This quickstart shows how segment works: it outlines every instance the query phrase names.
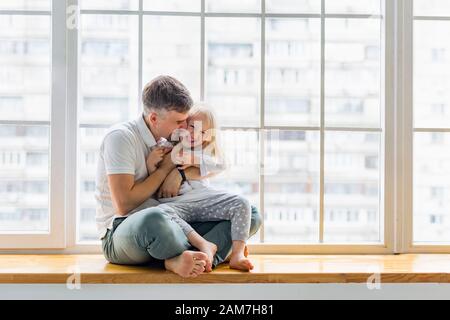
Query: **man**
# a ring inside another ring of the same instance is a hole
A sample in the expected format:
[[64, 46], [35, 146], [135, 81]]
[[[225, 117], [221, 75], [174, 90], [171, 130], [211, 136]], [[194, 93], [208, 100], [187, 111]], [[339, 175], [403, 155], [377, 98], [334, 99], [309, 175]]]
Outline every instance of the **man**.
[[[188, 113], [193, 104], [190, 94], [183, 84], [170, 76], [160, 76], [146, 85], [142, 96], [144, 111], [137, 119], [114, 126], [106, 134], [101, 145], [96, 181], [96, 191], [97, 209], [96, 220], [105, 258], [112, 263], [136, 265], [149, 263], [153, 261], [163, 261], [166, 269], [174, 272], [183, 277], [195, 277], [204, 272], [209, 258], [204, 252], [194, 251], [180, 227], [159, 209], [155, 207], [160, 203], [154, 198], [157, 192], [166, 197], [177, 196], [182, 180], [182, 176], [171, 160], [170, 154], [166, 154], [156, 171], [148, 175], [147, 160], [151, 147], [155, 146], [158, 139], [162, 137], [168, 139], [174, 130], [186, 129]], [[232, 245], [230, 221], [193, 223], [192, 227], [207, 240], [215, 244], [217, 248], [212, 263], [213, 268], [223, 262], [230, 253]], [[253, 206], [250, 235], [255, 234], [261, 225], [261, 217]], [[188, 168], [184, 173], [188, 180], [200, 180], [201, 176], [198, 168]]]

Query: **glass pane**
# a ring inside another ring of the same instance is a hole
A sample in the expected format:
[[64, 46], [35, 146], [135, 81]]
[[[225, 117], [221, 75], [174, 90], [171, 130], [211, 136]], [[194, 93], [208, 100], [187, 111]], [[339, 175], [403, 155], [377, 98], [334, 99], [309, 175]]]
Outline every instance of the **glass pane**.
[[139, 10], [139, 0], [80, 0], [81, 9], [88, 10], [86, 9], [99, 10]]
[[132, 119], [137, 116], [139, 106], [138, 101], [138, 17], [123, 15], [92, 15], [82, 15], [81, 21], [82, 25], [81, 36], [81, 107], [79, 113], [80, 123], [111, 124]]
[[207, 51], [207, 84], [206, 88], [207, 100], [216, 111], [222, 125], [237, 126], [255, 126], [259, 125], [260, 89], [260, 20], [255, 18], [206, 18]]
[[24, 126], [0, 125], [0, 232], [44, 232], [49, 230], [49, 128], [44, 126]]
[[364, 14], [368, 14], [381, 15], [381, 10], [382, 0], [325, 0], [325, 7], [326, 13], [349, 13]]
[[304, 126], [308, 125], [315, 126], [319, 125], [320, 117], [320, 19], [267, 19], [266, 26], [267, 41], [266, 46], [266, 124], [284, 126]]
[[433, 127], [450, 128], [450, 45], [449, 41], [442, 41], [442, 39], [447, 39], [450, 32], [450, 22], [446, 21], [415, 21], [414, 30], [414, 112], [415, 126], [420, 127], [433, 128]]
[[157, 76], [164, 74], [170, 75], [181, 81], [190, 91], [194, 99], [200, 100], [200, 51], [200, 18], [194, 17], [176, 17], [146, 16], [144, 22], [143, 84], [145, 84]]
[[51, 10], [51, 0], [1, 0], [0, 3], [0, 10]]
[[414, 197], [414, 242], [450, 242], [450, 138], [450, 134], [446, 133], [415, 133], [414, 140]]
[[377, 19], [328, 19], [326, 25], [326, 62], [325, 83], [326, 126], [335, 126], [380, 127], [381, 109], [380, 111], [381, 99], [381, 22]]
[[207, 12], [240, 13], [261, 13], [261, 0], [229, 0], [225, 1], [221, 0], [206, 0], [206, 10]]
[[269, 13], [313, 13], [320, 14], [321, 8], [321, 0], [266, 0], [266, 12]]
[[320, 166], [320, 136], [318, 132], [293, 131], [271, 131], [266, 134], [265, 167], [265, 184], [264, 188], [265, 204], [265, 242], [280, 243], [319, 242], [319, 188]]
[[78, 220], [79, 232], [78, 237], [79, 241], [97, 241], [98, 239], [95, 220], [96, 208], [95, 195], [95, 187], [96, 169], [100, 147], [103, 138], [106, 133], [107, 129], [103, 128], [81, 128], [79, 138], [80, 138], [79, 165], [79, 175], [78, 180], [80, 181], [79, 188], [79, 205]]
[[414, 0], [414, 14], [417, 16], [450, 16], [450, 1], [446, 0]]
[[39, 120], [46, 121], [50, 120], [50, 61], [51, 57], [50, 40], [50, 16], [6, 15], [2, 15], [0, 21], [0, 120]]
[[201, 0], [144, 0], [144, 10], [153, 11], [174, 11], [195, 12], [199, 12], [201, 9]]
[[380, 166], [381, 162], [380, 155], [380, 134], [373, 133], [327, 132], [325, 136], [325, 215], [324, 236], [325, 242], [332, 242], [336, 243], [379, 242], [381, 237], [380, 193]]
[[[258, 132], [254, 130], [227, 130], [221, 132], [219, 136], [226, 160], [228, 168], [225, 172], [211, 179], [211, 185], [215, 188], [243, 195], [249, 200], [252, 205], [258, 207], [259, 201], [259, 173], [258, 169], [259, 153], [259, 143]], [[249, 243], [259, 243], [259, 232], [250, 239]]]

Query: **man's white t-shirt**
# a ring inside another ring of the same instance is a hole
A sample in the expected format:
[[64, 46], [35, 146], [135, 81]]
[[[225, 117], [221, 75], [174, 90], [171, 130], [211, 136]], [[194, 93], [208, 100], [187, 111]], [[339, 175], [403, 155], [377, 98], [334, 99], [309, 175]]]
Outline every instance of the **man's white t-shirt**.
[[[97, 204], [96, 211], [96, 221], [98, 233], [101, 240], [105, 235], [108, 229], [112, 229], [114, 218], [118, 216], [116, 211], [113, 206], [110, 189], [109, 188], [107, 176], [114, 174], [127, 174], [134, 175], [134, 181], [140, 181], [146, 179], [148, 175], [146, 164], [146, 160], [150, 151], [150, 148], [156, 145], [156, 141], [141, 115], [137, 119], [119, 124], [110, 128], [103, 139], [100, 149], [96, 178], [96, 189], [95, 196]], [[138, 207], [127, 214], [129, 215], [146, 208], [156, 206], [160, 203], [151, 197]]]

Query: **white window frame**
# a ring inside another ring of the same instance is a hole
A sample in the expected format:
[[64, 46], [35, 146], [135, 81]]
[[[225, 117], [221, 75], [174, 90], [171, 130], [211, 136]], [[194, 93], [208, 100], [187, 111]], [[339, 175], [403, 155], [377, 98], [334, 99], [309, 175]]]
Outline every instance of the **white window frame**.
[[[380, 182], [383, 187], [382, 202], [383, 206], [380, 211], [384, 216], [383, 244], [366, 244], [362, 245], [348, 244], [337, 245], [327, 244], [249, 244], [252, 253], [318, 254], [385, 254], [415, 252], [450, 252], [450, 245], [432, 245], [422, 246], [414, 245], [412, 239], [412, 221], [413, 217], [412, 204], [412, 140], [413, 136], [412, 119], [413, 104], [412, 97], [413, 0], [386, 0], [383, 14], [384, 54], [384, 68], [381, 75], [384, 79], [383, 98], [384, 126], [381, 132], [384, 155], [380, 155], [384, 162], [380, 170], [384, 170], [384, 178]], [[101, 248], [98, 243], [77, 243], [77, 233], [78, 181], [78, 136], [79, 72], [78, 68], [79, 46], [79, 33], [77, 29], [66, 30], [60, 26], [66, 26], [67, 8], [78, 5], [78, 0], [54, 1], [52, 12], [52, 67], [52, 86], [51, 157], [52, 165], [51, 178], [51, 226], [49, 235], [0, 235], [0, 249], [17, 249], [18, 253], [36, 252], [35, 248], [56, 250], [39, 250], [46, 253], [101, 253]], [[201, 98], [205, 97], [206, 70], [205, 61], [205, 18], [210, 16], [219, 17], [261, 17], [261, 70], [265, 70], [265, 18], [274, 17], [321, 17], [322, 47], [321, 51], [322, 69], [321, 92], [322, 98], [321, 104], [322, 122], [320, 127], [264, 127], [264, 118], [265, 72], [261, 72], [261, 98], [262, 106], [259, 130], [276, 129], [315, 130], [321, 133], [321, 152], [324, 152], [323, 136], [325, 131], [323, 119], [324, 107], [324, 64], [325, 54], [323, 45], [325, 28], [324, 19], [329, 16], [346, 18], [346, 14], [333, 15], [325, 14], [322, 0], [322, 11], [319, 15], [299, 14], [266, 14], [265, 9], [265, 0], [262, 0], [262, 14], [225, 14], [205, 13], [205, 0], [201, 0], [203, 10], [195, 13], [181, 12], [143, 12], [143, 0], [140, 0], [138, 11], [102, 10], [89, 10], [85, 13], [131, 14], [139, 16], [139, 47], [142, 48], [143, 15], [199, 16], [201, 21]], [[264, 176], [260, 174], [260, 213], [264, 216]], [[139, 94], [142, 87], [142, 50], [139, 50]], [[323, 192], [321, 192], [320, 206], [321, 210], [320, 227], [323, 231], [324, 217]], [[322, 156], [320, 189], [324, 188], [324, 164]], [[326, 128], [337, 131], [345, 131], [345, 128]], [[260, 138], [262, 150], [265, 143]], [[353, 128], [346, 128], [350, 131], [358, 131]], [[52, 106], [65, 106], [65, 108], [56, 108]], [[57, 139], [66, 136], [65, 141]], [[264, 238], [264, 229], [260, 233]]]

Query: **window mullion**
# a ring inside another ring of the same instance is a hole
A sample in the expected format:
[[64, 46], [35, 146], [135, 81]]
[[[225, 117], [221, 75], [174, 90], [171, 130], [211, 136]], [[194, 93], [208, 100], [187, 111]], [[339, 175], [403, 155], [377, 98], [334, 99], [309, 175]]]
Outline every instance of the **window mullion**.
[[50, 152], [51, 156], [50, 177], [50, 236], [54, 245], [51, 247], [65, 247], [65, 197], [64, 193], [65, 183], [65, 169], [66, 165], [65, 150], [65, 140], [60, 138], [65, 136], [66, 122], [66, 31], [64, 27], [66, 23], [65, 13], [66, 7], [64, 1], [53, 1], [52, 14], [52, 73], [51, 96], [51, 145]]
[[402, 149], [399, 153], [399, 158], [397, 162], [399, 170], [402, 170], [401, 175], [401, 192], [402, 208], [399, 222], [401, 227], [400, 248], [401, 252], [408, 252], [411, 248], [413, 240], [413, 141], [414, 137], [413, 128], [413, 0], [402, 0], [401, 7], [402, 20], [401, 24], [402, 50], [398, 64], [401, 69], [401, 75], [400, 79], [402, 87], [400, 100], [401, 102], [399, 111], [402, 123], [398, 130], [402, 130], [399, 135]]
[[324, 163], [325, 152], [324, 147], [325, 149], [325, 133], [324, 129], [325, 125], [325, 0], [321, 0], [321, 34], [320, 38], [321, 44], [321, 53], [320, 62], [321, 66], [320, 87], [320, 170], [319, 203], [319, 243], [323, 243], [324, 239], [324, 169], [325, 161]]
[[139, 0], [139, 15], [138, 28], [139, 32], [138, 39], [138, 94], [139, 108], [141, 108], [141, 93], [143, 89], [143, 0]]
[[396, 72], [395, 68], [392, 68], [396, 61], [396, 48], [398, 45], [398, 38], [395, 33], [396, 14], [395, 5], [392, 1], [383, 1], [382, 7], [383, 17], [382, 22], [383, 54], [382, 67], [384, 71], [382, 75], [382, 98], [381, 119], [380, 123], [384, 124], [381, 134], [382, 138], [381, 158], [382, 160], [380, 174], [380, 201], [384, 213], [380, 220], [381, 239], [390, 251], [395, 252], [398, 238], [397, 229], [398, 225], [395, 224], [395, 216], [396, 212], [395, 205], [396, 201], [395, 196], [395, 147], [396, 145], [395, 136], [396, 121], [395, 108], [388, 107], [396, 105], [395, 96], [398, 85], [395, 78]]
[[396, 18], [395, 39], [395, 105], [395, 136], [394, 140], [395, 146], [395, 213], [395, 227], [394, 252], [399, 253], [403, 253], [408, 252], [412, 239], [412, 192], [413, 188], [412, 179], [413, 167], [412, 163], [413, 159], [412, 152], [413, 137], [412, 126], [412, 25], [412, 0], [400, 0], [396, 3], [395, 14]]
[[201, 0], [201, 22], [200, 20], [201, 26], [200, 31], [201, 33], [200, 38], [201, 36], [200, 53], [200, 69], [201, 67], [200, 74], [200, 98], [203, 102], [205, 99], [205, 94], [206, 90], [205, 85], [205, 73], [206, 65], [205, 67], [206, 59], [206, 48], [205, 44], [206, 40], [205, 19], [205, 14], [206, 6], [205, 1], [207, 0]]
[[71, 21], [76, 25], [67, 25], [67, 66], [68, 70], [67, 81], [67, 131], [65, 136], [66, 150], [66, 177], [67, 181], [65, 190], [66, 194], [66, 209], [67, 223], [66, 227], [67, 239], [67, 247], [76, 247], [78, 223], [77, 219], [78, 201], [78, 183], [77, 179], [78, 169], [78, 103], [79, 99], [78, 92], [78, 78], [79, 73], [78, 66], [78, 59], [79, 49], [78, 45], [80, 21], [78, 0], [69, 0], [67, 3], [67, 15], [75, 15], [75, 20]]
[[265, 226], [264, 222], [265, 212], [265, 199], [264, 195], [265, 185], [265, 143], [266, 131], [263, 129], [265, 125], [265, 75], [266, 69], [265, 65], [266, 45], [266, 5], [265, 0], [261, 0], [261, 13], [262, 11], [261, 20], [261, 68], [260, 74], [261, 78], [260, 99], [260, 119], [259, 140], [260, 144], [259, 161], [260, 165], [259, 172], [259, 198], [260, 214], [262, 218], [263, 223], [260, 229], [260, 242], [264, 244], [265, 238]]

